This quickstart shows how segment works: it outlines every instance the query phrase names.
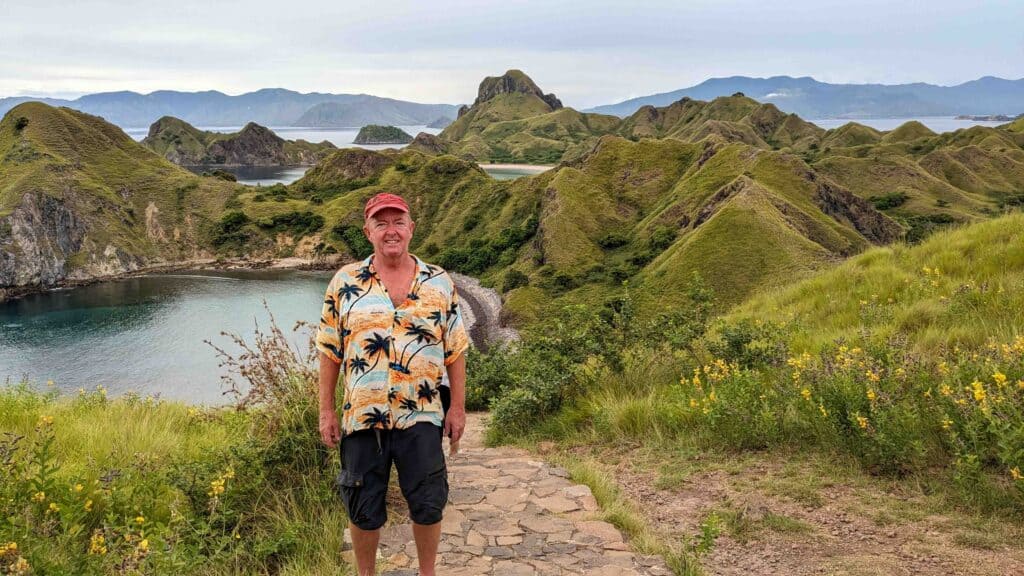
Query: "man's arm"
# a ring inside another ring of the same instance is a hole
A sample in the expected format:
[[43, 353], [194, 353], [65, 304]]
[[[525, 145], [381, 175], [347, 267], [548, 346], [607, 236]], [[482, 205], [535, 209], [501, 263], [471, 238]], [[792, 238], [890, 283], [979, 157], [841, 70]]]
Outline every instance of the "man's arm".
[[451, 398], [451, 405], [445, 417], [445, 434], [449, 435], [453, 444], [459, 441], [464, 431], [466, 418], [465, 407], [466, 362], [464, 352], [447, 366], [447, 373], [450, 384]]
[[335, 391], [340, 371], [340, 364], [321, 351], [319, 357], [319, 426], [322, 442], [332, 448], [336, 447], [340, 439], [340, 429], [336, 410]]

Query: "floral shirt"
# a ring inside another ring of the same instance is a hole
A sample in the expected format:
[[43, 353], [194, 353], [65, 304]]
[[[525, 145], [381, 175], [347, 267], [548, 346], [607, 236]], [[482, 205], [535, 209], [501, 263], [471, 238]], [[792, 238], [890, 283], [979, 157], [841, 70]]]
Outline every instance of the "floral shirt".
[[395, 307], [373, 264], [373, 255], [364, 260], [344, 266], [334, 275], [327, 288], [319, 326], [315, 341], [317, 349], [341, 366], [344, 394], [341, 425], [343, 435], [366, 429], [406, 428], [422, 421], [442, 426], [443, 412], [437, 389], [441, 382], [447, 365], [456, 360], [469, 344], [454, 283], [444, 269], [426, 263], [414, 256], [418, 268], [409, 293], [399, 307]]

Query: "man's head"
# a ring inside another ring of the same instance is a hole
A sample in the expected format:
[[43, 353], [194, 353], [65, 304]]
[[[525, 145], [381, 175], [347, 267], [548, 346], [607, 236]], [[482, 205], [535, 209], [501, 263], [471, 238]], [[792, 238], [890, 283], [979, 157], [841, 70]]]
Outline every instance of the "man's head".
[[411, 218], [408, 206], [404, 200], [399, 196], [387, 193], [380, 193], [369, 199], [364, 207], [364, 215], [365, 221], [363, 230], [367, 238], [373, 246], [376, 254], [386, 257], [399, 257], [406, 253], [413, 234], [415, 224]]

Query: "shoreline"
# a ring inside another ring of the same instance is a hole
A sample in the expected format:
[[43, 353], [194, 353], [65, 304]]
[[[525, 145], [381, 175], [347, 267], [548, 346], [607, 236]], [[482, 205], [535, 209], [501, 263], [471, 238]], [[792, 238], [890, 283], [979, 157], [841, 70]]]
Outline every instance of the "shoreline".
[[557, 167], [557, 165], [545, 165], [523, 164], [495, 163], [479, 163], [478, 166], [485, 170], [489, 169], [502, 170], [523, 170], [534, 171], [538, 173], [544, 172]]
[[296, 257], [262, 259], [246, 258], [202, 258], [171, 262], [157, 263], [118, 273], [79, 279], [67, 279], [53, 286], [32, 285], [7, 288], [0, 288], [0, 303], [40, 293], [65, 290], [103, 282], [114, 281], [156, 274], [189, 270], [322, 270], [326, 271], [335, 270], [338, 265], [337, 258], [327, 258], [315, 259]]

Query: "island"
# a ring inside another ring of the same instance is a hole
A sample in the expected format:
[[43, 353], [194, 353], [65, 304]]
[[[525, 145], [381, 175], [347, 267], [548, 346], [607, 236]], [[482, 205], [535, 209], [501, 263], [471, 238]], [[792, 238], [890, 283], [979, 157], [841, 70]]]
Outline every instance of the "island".
[[413, 141], [413, 136], [394, 126], [368, 125], [361, 128], [354, 141], [355, 144], [366, 145], [397, 144], [407, 144]]

